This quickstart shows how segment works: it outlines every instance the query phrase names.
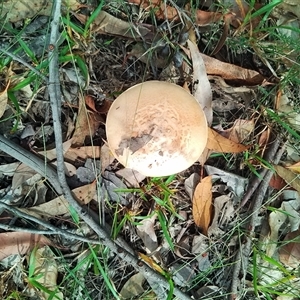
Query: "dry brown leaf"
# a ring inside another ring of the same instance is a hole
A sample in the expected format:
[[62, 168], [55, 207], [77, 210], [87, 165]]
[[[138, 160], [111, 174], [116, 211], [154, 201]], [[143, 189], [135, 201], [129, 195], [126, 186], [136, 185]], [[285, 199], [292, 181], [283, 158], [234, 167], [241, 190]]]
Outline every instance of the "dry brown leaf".
[[85, 106], [85, 101], [82, 99], [79, 100], [80, 103], [78, 115], [76, 122], [75, 131], [73, 135], [72, 141], [72, 145], [79, 146], [80, 146], [84, 145], [85, 139], [88, 137], [93, 137], [93, 136], [100, 125], [103, 121], [102, 117], [99, 114], [91, 112], [88, 112]]
[[286, 168], [296, 173], [300, 173], [300, 162], [298, 162], [290, 166], [287, 166]]
[[213, 23], [219, 22], [223, 20], [227, 23], [227, 22], [231, 22], [232, 18], [233, 20], [235, 16], [230, 13], [223, 15], [219, 13], [215, 12], [210, 12], [202, 10], [197, 10], [196, 13], [196, 24], [199, 26], [206, 26]]
[[244, 151], [248, 149], [249, 147], [235, 142], [228, 139], [224, 137], [215, 131], [209, 128], [208, 129], [208, 138], [207, 145], [206, 147], [211, 150], [222, 153], [239, 153]]
[[[130, 0], [127, 2], [134, 4], [140, 5], [146, 10], [154, 9], [156, 17], [159, 19], [178, 20], [179, 18], [178, 10], [175, 8], [165, 4], [164, 1], [160, 0], [142, 1], [144, 0]], [[197, 10], [195, 13], [195, 21], [198, 26], [205, 26], [222, 20], [226, 17], [234, 18], [234, 15], [230, 14], [223, 15], [223, 14], [215, 12], [209, 12], [201, 10]]]
[[82, 146], [84, 147], [69, 148], [67, 152], [64, 154], [64, 158], [72, 162], [76, 162], [79, 161], [77, 160], [84, 161], [88, 158], [99, 159], [101, 151], [100, 146]]
[[287, 234], [284, 240], [284, 242], [288, 242], [279, 248], [279, 258], [281, 262], [290, 267], [295, 268], [299, 267], [300, 261], [300, 228], [299, 230], [291, 232]]
[[[20, 208], [20, 210], [24, 212], [34, 216], [38, 218], [42, 218], [46, 217], [57, 216], [69, 213], [69, 205], [63, 196], [60, 196], [48, 202], [35, 206], [28, 208]], [[73, 189], [72, 192], [80, 201], [81, 204], [87, 204], [96, 197], [96, 180], [93, 183]]]
[[296, 174], [290, 170], [284, 167], [278, 165], [274, 165], [275, 170], [279, 176], [285, 180], [285, 182], [299, 192], [300, 192], [300, 180], [299, 175]]
[[52, 242], [43, 235], [33, 234], [25, 232], [7, 232], [3, 233], [0, 233], [0, 261], [9, 256], [15, 254], [19, 254], [21, 255], [27, 253], [28, 250], [33, 248], [37, 246], [52, 245]]
[[10, 83], [10, 81], [8, 81], [5, 86], [4, 90], [0, 91], [0, 116], [1, 118], [4, 113], [5, 112], [8, 99], [7, 91]]
[[126, 185], [132, 187], [139, 188], [140, 186], [140, 184], [138, 184], [146, 178], [146, 176], [132, 169], [126, 168], [125, 168], [118, 170], [116, 173], [117, 175], [126, 181]]
[[193, 217], [196, 225], [200, 227], [203, 231], [204, 234], [207, 235], [207, 231], [212, 219], [212, 176], [208, 176], [204, 178], [203, 178], [196, 188], [193, 197], [193, 208], [192, 206], [193, 213]]
[[[154, 36], [154, 32], [153, 28], [148, 28], [142, 24], [138, 24], [138, 23], [134, 26], [130, 23], [113, 16], [106, 12], [102, 10], [97, 16], [94, 21], [92, 25], [92, 32], [112, 35], [119, 36], [131, 39], [140, 40], [153, 40]], [[80, 21], [85, 22], [80, 15], [75, 15]]]
[[240, 143], [246, 140], [248, 137], [253, 131], [255, 127], [255, 123], [253, 119], [249, 120], [237, 119], [234, 123], [232, 127], [226, 130], [222, 131], [221, 135], [236, 143]]
[[97, 107], [97, 112], [100, 114], [104, 114], [105, 116], [108, 112], [113, 102], [109, 100], [105, 99], [101, 104], [101, 106]]
[[[14, 173], [12, 181], [12, 188], [13, 190], [21, 186], [25, 181], [29, 181], [33, 176], [37, 174], [37, 172], [32, 169], [28, 166], [22, 163], [17, 167], [17, 168]], [[31, 181], [33, 182], [27, 182], [28, 187], [29, 186], [32, 185], [36, 182], [42, 178], [41, 174], [40, 176], [36, 176], [34, 180]]]
[[111, 152], [111, 151], [106, 143], [101, 147], [101, 172], [103, 173], [105, 170], [115, 159]]
[[138, 273], [134, 275], [127, 280], [124, 285], [120, 292], [122, 299], [130, 299], [135, 298], [140, 295], [145, 291], [143, 287], [145, 280], [144, 276], [140, 273]]
[[[2, 3], [1, 2], [1, 6], [0, 17], [7, 22], [15, 23], [24, 19], [29, 19], [34, 17], [38, 15], [43, 15], [50, 16], [53, 8], [53, 1], [49, 1], [31, 0], [30, 2], [26, 1], [15, 0], [6, 1]], [[79, 9], [82, 5], [81, 3], [75, 0], [69, 0], [67, 1], [62, 1], [62, 5], [64, 6], [64, 11], [74, 10], [75, 11]]]
[[212, 123], [213, 114], [212, 105], [212, 92], [210, 83], [208, 79], [205, 67], [204, 62], [197, 46], [192, 42], [188, 39], [188, 44], [193, 64], [193, 94], [196, 99], [202, 108], [206, 117], [209, 127]]
[[271, 178], [269, 184], [269, 186], [273, 188], [273, 189], [280, 190], [286, 188], [287, 186], [286, 182], [277, 174], [275, 172]]
[[231, 64], [223, 62], [211, 57], [204, 54], [201, 54], [205, 64], [207, 74], [212, 75], [217, 75], [222, 77], [223, 79], [235, 81], [235, 83], [242, 85], [256, 85], [261, 84], [264, 80], [263, 76], [257, 72], [253, 70], [247, 69]]
[[150, 257], [144, 254], [139, 252], [138, 255], [141, 259], [145, 262], [155, 270], [161, 274], [165, 274], [165, 271]]
[[270, 128], [268, 127], [266, 127], [261, 134], [259, 138], [259, 139], [258, 143], [260, 147], [266, 147], [266, 146], [268, 143], [270, 138], [271, 132]]
[[[57, 155], [56, 152], [57, 151], [56, 148], [54, 148], [50, 150], [40, 151], [38, 153], [46, 157], [47, 157], [47, 159], [51, 161], [55, 160]], [[65, 154], [69, 149], [72, 143], [72, 139], [70, 139], [63, 143], [63, 153]]]
[[95, 102], [93, 97], [89, 95], [87, 95], [84, 97], [86, 105], [92, 110], [92, 111], [97, 112], [97, 110], [95, 106]]

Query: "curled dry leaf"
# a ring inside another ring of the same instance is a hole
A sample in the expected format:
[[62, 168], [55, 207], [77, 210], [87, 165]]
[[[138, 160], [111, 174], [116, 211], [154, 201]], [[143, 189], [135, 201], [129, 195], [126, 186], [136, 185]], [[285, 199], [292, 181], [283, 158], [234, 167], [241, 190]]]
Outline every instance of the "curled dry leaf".
[[87, 95], [84, 97], [86, 105], [87, 105], [92, 111], [97, 112], [97, 110], [95, 106], [95, 103], [94, 99], [91, 95]]
[[192, 205], [193, 215], [194, 220], [196, 225], [200, 227], [203, 231], [204, 234], [207, 235], [207, 231], [212, 219], [212, 176], [208, 176], [204, 178], [203, 178], [196, 188], [193, 197]]
[[193, 197], [193, 195], [196, 187], [200, 181], [200, 177], [198, 173], [193, 173], [185, 180], [184, 185], [185, 189], [191, 200]]
[[205, 64], [207, 74], [212, 75], [217, 75], [221, 77], [226, 80], [231, 80], [241, 85], [256, 85], [261, 84], [264, 80], [263, 76], [257, 72], [253, 70], [247, 69], [231, 64], [220, 61], [214, 58], [208, 56], [204, 54], [201, 54]]
[[295, 268], [299, 267], [300, 263], [300, 230], [296, 230], [298, 231], [294, 231], [287, 234], [284, 240], [285, 244], [279, 249], [279, 258], [281, 262], [290, 267]]
[[244, 151], [248, 149], [250, 147], [235, 142], [228, 139], [224, 137], [215, 131], [209, 128], [208, 129], [208, 139], [206, 147], [211, 150], [222, 153], [239, 153]]
[[146, 263], [155, 270], [161, 274], [165, 274], [165, 271], [150, 257], [149, 257], [146, 255], [142, 253], [138, 253], [138, 256]]
[[188, 44], [193, 64], [193, 94], [196, 99], [204, 111], [209, 127], [212, 123], [213, 114], [212, 105], [212, 92], [210, 83], [208, 79], [204, 62], [197, 46], [192, 42], [188, 39]]
[[79, 99], [80, 103], [77, 120], [76, 121], [75, 131], [72, 140], [72, 145], [76, 145], [81, 146], [84, 144], [86, 138], [89, 137], [93, 137], [96, 131], [99, 127], [100, 125], [103, 121], [102, 117], [98, 114], [93, 112], [88, 112], [85, 105], [85, 101], [83, 99]]

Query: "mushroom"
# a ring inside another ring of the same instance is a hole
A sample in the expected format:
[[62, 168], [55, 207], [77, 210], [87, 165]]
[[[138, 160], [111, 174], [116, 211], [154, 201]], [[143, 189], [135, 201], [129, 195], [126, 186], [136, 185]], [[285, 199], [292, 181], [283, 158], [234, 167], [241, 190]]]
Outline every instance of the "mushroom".
[[198, 160], [206, 145], [208, 134], [208, 128], [206, 118], [199, 104], [193, 96], [180, 86], [171, 83], [158, 81], [148, 81], [137, 85], [128, 89], [115, 99], [108, 112], [106, 124], [106, 130], [108, 145], [114, 156], [124, 166], [135, 170], [146, 176], [156, 177], [161, 176], [166, 176], [178, 173], [190, 167], [194, 162]]

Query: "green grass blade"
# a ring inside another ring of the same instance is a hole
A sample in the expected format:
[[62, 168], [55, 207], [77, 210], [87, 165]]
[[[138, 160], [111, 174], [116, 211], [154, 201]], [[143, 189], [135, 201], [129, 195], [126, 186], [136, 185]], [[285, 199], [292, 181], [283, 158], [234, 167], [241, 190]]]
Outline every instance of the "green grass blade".
[[102, 0], [101, 0], [100, 4], [98, 6], [91, 15], [88, 19], [85, 25], [84, 33], [83, 36], [86, 37], [87, 37], [87, 34], [90, 26], [94, 21], [101, 11], [104, 5], [104, 1]]
[[265, 5], [264, 5], [259, 9], [252, 14], [251, 15], [252, 18], [254, 18], [266, 13], [269, 14], [272, 12], [273, 8], [277, 6], [283, 2], [283, 0], [273, 0], [273, 1]]
[[71, 28], [77, 33], [81, 35], [84, 35], [84, 31], [83, 29], [72, 22], [70, 20], [68, 17], [62, 17], [62, 20], [66, 27], [67, 26]]
[[168, 243], [172, 251], [174, 251], [174, 245], [168, 231], [167, 224], [167, 222], [164, 215], [163, 214], [160, 210], [156, 210], [157, 215], [163, 232], [164, 237]]
[[115, 298], [114, 299], [120, 300], [120, 298], [118, 294], [115, 289], [111, 283], [111, 282], [107, 274], [101, 264], [93, 248], [89, 244], [90, 251], [91, 249], [91, 254], [97, 267], [101, 274], [108, 288], [111, 292]]
[[267, 109], [265, 109], [269, 116], [278, 123], [285, 129], [293, 136], [299, 140], [300, 140], [300, 135], [286, 123], [283, 121], [281, 119], [279, 115], [275, 113], [271, 110], [266, 108]]

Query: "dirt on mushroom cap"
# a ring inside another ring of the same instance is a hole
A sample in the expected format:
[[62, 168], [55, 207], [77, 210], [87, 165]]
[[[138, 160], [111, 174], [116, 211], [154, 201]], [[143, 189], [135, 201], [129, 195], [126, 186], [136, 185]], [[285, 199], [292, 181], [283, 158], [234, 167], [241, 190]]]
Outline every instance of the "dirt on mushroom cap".
[[185, 170], [198, 159], [205, 147], [207, 138], [207, 124], [203, 111], [193, 96], [179, 86], [167, 82], [149, 81], [134, 86], [123, 93], [115, 100], [111, 107], [107, 117], [106, 129], [108, 142], [110, 148], [114, 155], [124, 166], [134, 169], [147, 176], [165, 176]]

